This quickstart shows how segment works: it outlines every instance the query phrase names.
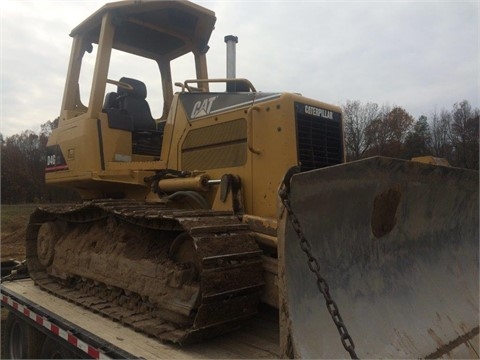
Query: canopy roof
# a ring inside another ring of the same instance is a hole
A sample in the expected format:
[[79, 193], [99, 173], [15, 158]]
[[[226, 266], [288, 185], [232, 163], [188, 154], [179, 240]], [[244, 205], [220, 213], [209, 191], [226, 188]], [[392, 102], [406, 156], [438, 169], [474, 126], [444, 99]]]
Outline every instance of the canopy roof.
[[153, 58], [164, 57], [168, 59], [173, 59], [192, 51], [202, 53], [208, 50], [208, 43], [216, 20], [214, 12], [187, 1], [179, 0], [170, 1], [166, 0], [146, 1], [130, 0], [132, 1], [122, 1], [106, 4], [71, 31], [71, 36], [84, 36], [88, 42], [95, 43], [99, 41], [102, 19], [107, 12], [113, 14], [113, 23], [116, 29], [113, 48], [146, 57]]

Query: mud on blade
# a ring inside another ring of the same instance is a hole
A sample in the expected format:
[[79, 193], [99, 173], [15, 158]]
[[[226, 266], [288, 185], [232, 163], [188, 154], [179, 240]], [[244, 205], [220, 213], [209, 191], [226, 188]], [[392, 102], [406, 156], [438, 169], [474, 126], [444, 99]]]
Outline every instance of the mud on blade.
[[[478, 357], [479, 301], [479, 188], [478, 171], [429, 165], [381, 157], [359, 161], [294, 175], [291, 182], [290, 201], [321, 268], [321, 274], [329, 284], [331, 296], [337, 304], [344, 322], [354, 342], [356, 353], [360, 358]], [[285, 325], [282, 329], [283, 351], [302, 358], [346, 358], [350, 355], [343, 348], [339, 334], [316, 284], [316, 279], [307, 266], [307, 257], [300, 248], [298, 238], [284, 212], [279, 231], [279, 243], [281, 288]]]

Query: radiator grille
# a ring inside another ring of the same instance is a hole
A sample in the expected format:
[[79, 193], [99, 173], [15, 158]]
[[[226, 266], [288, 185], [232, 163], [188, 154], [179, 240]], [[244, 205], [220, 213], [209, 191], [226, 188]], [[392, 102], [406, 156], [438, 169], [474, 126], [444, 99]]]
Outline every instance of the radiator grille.
[[241, 166], [245, 164], [247, 159], [246, 122], [244, 118], [201, 128], [190, 130], [182, 146], [182, 170], [203, 170]]
[[299, 103], [296, 103], [296, 124], [297, 128], [298, 160], [301, 166], [301, 171], [306, 171], [341, 163], [343, 159], [343, 151], [341, 114]]

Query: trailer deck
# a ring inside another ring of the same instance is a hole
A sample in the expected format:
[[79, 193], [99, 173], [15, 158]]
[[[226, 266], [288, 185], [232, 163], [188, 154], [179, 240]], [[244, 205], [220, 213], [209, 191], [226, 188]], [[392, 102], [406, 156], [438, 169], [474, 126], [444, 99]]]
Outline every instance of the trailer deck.
[[[200, 343], [182, 347], [171, 344], [163, 343], [116, 322], [41, 290], [29, 279], [2, 283], [1, 287], [2, 297], [2, 306], [17, 308], [21, 307], [24, 314], [34, 320], [41, 321], [44, 327], [67, 340], [78, 338], [78, 347], [91, 357], [106, 358], [114, 357], [172, 359], [207, 359], [234, 358], [238, 359], [253, 358], [257, 359], [266, 358], [279, 358], [279, 342], [278, 313], [275, 309], [268, 307], [264, 309], [241, 329], [223, 336]], [[91, 348], [90, 343], [97, 344]]]

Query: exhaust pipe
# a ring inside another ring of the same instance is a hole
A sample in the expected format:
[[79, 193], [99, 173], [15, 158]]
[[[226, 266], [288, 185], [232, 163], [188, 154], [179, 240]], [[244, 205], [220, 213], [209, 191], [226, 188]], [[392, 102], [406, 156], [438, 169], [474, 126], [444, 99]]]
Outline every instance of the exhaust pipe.
[[232, 79], [236, 77], [236, 45], [238, 42], [238, 37], [232, 35], [228, 35], [226, 36], [225, 36], [224, 40], [227, 45], [226, 64], [226, 75], [227, 79]]
[[[238, 42], [238, 37], [232, 35], [228, 35], [223, 39], [227, 45], [226, 70], [226, 79], [236, 79], [236, 45]], [[241, 81], [229, 80], [226, 85], [226, 91], [228, 92], [249, 91], [249, 88], [244, 86], [246, 85]]]

